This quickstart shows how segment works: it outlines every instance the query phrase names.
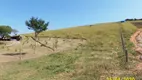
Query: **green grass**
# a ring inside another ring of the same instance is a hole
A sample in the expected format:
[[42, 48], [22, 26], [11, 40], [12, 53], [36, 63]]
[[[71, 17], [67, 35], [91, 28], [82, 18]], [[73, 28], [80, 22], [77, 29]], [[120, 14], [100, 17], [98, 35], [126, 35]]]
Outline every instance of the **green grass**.
[[[80, 39], [84, 38], [87, 40], [87, 44], [82, 45], [77, 48], [76, 49], [58, 53], [53, 54], [35, 59], [18, 62], [12, 62], [0, 64], [4, 67], [0, 69], [0, 80], [101, 80], [106, 80], [107, 77], [111, 77], [118, 76], [116, 77], [127, 76], [131, 77], [133, 76], [137, 78], [140, 76], [136, 75], [135, 75], [130, 72], [130, 69], [134, 68], [134, 66], [137, 62], [136, 60], [131, 57], [129, 57], [129, 63], [127, 64], [123, 63], [125, 58], [124, 53], [122, 53], [121, 43], [119, 31], [120, 25], [117, 23], [104, 23], [106, 24], [101, 24], [93, 25], [92, 27], [86, 26], [76, 27], [58, 30], [48, 31], [43, 32], [38, 36], [42, 37], [42, 36], [66, 38], [80, 38]], [[135, 54], [135, 53], [132, 49], [133, 45], [132, 44], [129, 40], [130, 36], [136, 31], [136, 27], [131, 24], [132, 23], [126, 22], [122, 24], [124, 29], [125, 41], [127, 42], [127, 46], [129, 54]], [[34, 34], [26, 34], [30, 36]]]

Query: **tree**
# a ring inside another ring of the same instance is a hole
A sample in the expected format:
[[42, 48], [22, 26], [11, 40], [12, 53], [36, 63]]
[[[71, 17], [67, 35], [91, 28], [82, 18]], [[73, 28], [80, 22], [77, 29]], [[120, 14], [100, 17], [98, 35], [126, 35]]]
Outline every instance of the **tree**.
[[45, 22], [44, 20], [38, 18], [32, 17], [31, 16], [30, 20], [27, 20], [25, 21], [26, 27], [27, 25], [29, 30], [34, 30], [35, 34], [35, 39], [33, 37], [33, 40], [35, 40], [35, 45], [34, 52], [35, 53], [37, 43], [36, 42], [39, 42], [37, 40], [38, 34], [42, 32], [43, 31], [47, 30], [49, 28], [47, 28], [49, 24], [49, 22]]
[[8, 37], [11, 32], [12, 32], [12, 28], [9, 26], [0, 26], [0, 36], [1, 38]]
[[12, 33], [15, 35], [17, 35], [18, 31], [19, 30], [13, 29], [12, 28]]
[[37, 39], [38, 34], [43, 31], [47, 30], [49, 28], [47, 28], [49, 24], [49, 22], [45, 22], [44, 20], [38, 18], [32, 17], [31, 16], [30, 20], [26, 20], [25, 25], [26, 23], [26, 27], [27, 25], [29, 30], [34, 30], [35, 34], [35, 38]]

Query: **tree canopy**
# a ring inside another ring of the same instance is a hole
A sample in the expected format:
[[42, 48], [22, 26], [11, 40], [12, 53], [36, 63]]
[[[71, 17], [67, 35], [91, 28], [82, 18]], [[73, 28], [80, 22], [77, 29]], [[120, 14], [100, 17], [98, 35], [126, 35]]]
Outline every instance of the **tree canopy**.
[[1, 38], [9, 36], [9, 35], [12, 31], [12, 28], [9, 26], [0, 26], [0, 36]]
[[36, 38], [38, 34], [43, 31], [47, 30], [49, 28], [47, 28], [49, 24], [49, 22], [45, 22], [44, 20], [37, 18], [34, 17], [30, 18], [30, 20], [26, 20], [25, 24], [26, 24], [27, 27], [28, 25], [28, 29], [33, 30], [34, 30], [35, 34], [35, 36]]

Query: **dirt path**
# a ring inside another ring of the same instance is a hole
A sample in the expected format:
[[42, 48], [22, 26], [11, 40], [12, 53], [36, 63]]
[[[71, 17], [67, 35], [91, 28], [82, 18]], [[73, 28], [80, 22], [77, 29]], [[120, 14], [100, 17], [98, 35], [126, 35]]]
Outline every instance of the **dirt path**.
[[[142, 29], [139, 29], [132, 35], [130, 41], [131, 39], [131, 43], [132, 41], [135, 46], [135, 48], [134, 48], [136, 52], [140, 53], [139, 54], [136, 58], [140, 61], [142, 60]], [[138, 72], [138, 73], [142, 71], [142, 62], [138, 64], [137, 64], [134, 70], [134, 72]]]
[[41, 42], [51, 47], [53, 47], [54, 43], [58, 41], [57, 45], [57, 49], [54, 50], [56, 51], [53, 51], [47, 48], [42, 46], [39, 44], [37, 44], [36, 51], [35, 55], [34, 53], [34, 49], [33, 48], [35, 43], [34, 42], [32, 39], [30, 39], [26, 42], [23, 45], [24, 40], [23, 42], [15, 41], [13, 41], [7, 42], [5, 46], [4, 45], [0, 45], [1, 49], [0, 47], [0, 63], [5, 62], [17, 61], [21, 59], [22, 57], [22, 60], [30, 59], [35, 58], [42, 56], [47, 55], [54, 53], [55, 53], [67, 50], [73, 49], [80, 45], [80, 44], [84, 44], [85, 42], [85, 40], [75, 39], [63, 39], [59, 38], [57, 41], [57, 38], [43, 38], [39, 40], [41, 41]]
[[135, 51], [137, 51], [141, 56], [142, 54], [142, 29], [139, 29], [132, 35], [130, 41], [131, 39], [131, 43], [132, 41], [135, 46]]

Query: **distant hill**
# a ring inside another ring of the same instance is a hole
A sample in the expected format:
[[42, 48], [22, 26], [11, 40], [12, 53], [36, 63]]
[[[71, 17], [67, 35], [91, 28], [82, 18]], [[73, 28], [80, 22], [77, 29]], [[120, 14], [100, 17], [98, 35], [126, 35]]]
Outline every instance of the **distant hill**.
[[138, 19], [136, 18], [132, 18], [134, 19], [125, 19], [125, 21], [142, 21], [142, 18]]

